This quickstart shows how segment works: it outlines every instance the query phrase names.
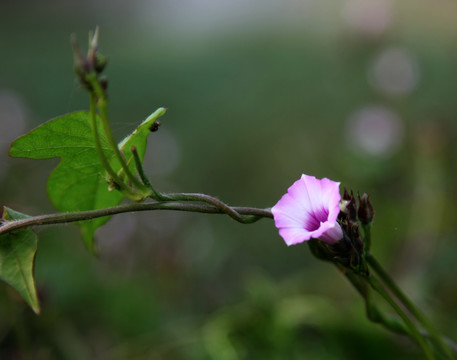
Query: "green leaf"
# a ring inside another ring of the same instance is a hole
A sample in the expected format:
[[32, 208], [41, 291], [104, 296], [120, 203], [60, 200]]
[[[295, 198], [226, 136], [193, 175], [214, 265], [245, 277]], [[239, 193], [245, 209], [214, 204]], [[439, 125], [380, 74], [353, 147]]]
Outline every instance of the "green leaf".
[[[134, 174], [136, 171], [133, 156], [131, 151], [132, 147], [136, 147], [136, 149], [141, 160], [143, 160], [146, 149], [147, 141], [146, 143], [147, 136], [151, 131], [151, 127], [157, 119], [161, 116], [165, 114], [166, 110], [165, 108], [159, 108], [147, 118], [134, 130], [132, 134], [123, 139], [118, 145], [124, 154], [131, 170]], [[120, 164], [116, 166], [120, 169]]]
[[[37, 159], [60, 157], [61, 161], [49, 177], [47, 185], [48, 195], [55, 207], [62, 212], [82, 211], [105, 208], [117, 205], [124, 198], [120, 192], [109, 190], [105, 178], [106, 172], [99, 158], [95, 145], [89, 112], [74, 112], [51, 120], [41, 125], [13, 142], [9, 151], [10, 156]], [[143, 159], [146, 147], [146, 142], [149, 128], [157, 118], [165, 113], [165, 109], [160, 108], [149, 117], [129, 136], [121, 142], [120, 149], [124, 151], [127, 159], [131, 157], [131, 146], [136, 146], [140, 159]], [[95, 253], [94, 233], [96, 229], [108, 221], [109, 217], [105, 217], [79, 223], [86, 246], [91, 252]], [[114, 152], [110, 147], [104, 133], [100, 130], [100, 140], [105, 156], [109, 159], [114, 171], [117, 172], [121, 170], [121, 165], [114, 156]], [[102, 129], [101, 120], [97, 117], [98, 128]], [[130, 168], [134, 169], [133, 160]]]
[[[31, 230], [20, 230], [5, 234], [0, 235], [0, 278], [14, 288], [25, 300], [28, 303], [35, 313], [39, 314], [40, 310], [39, 303], [36, 292], [33, 273], [35, 256], [37, 249], [37, 235]], [[4, 207], [2, 222], [12, 221], [27, 218], [28, 216], [20, 213], [8, 208]]]

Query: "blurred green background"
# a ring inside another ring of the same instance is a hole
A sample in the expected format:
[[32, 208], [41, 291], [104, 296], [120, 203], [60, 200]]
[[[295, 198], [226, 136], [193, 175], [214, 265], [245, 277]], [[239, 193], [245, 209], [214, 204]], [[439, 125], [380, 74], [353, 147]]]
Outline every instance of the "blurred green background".
[[[45, 191], [46, 178], [58, 160], [34, 161], [6, 157], [11, 140], [45, 121], [67, 112], [88, 108], [87, 94], [79, 87], [73, 74], [70, 34], [75, 33], [84, 47], [89, 30], [99, 24], [101, 51], [110, 58], [108, 69], [111, 120], [116, 135], [120, 140], [160, 105], [169, 108], [160, 131], [150, 137], [145, 169], [161, 191], [208, 192], [235, 206], [271, 207], [302, 173], [335, 179], [351, 190], [370, 193], [376, 211], [373, 252], [443, 333], [457, 340], [457, 280], [454, 269], [457, 252], [457, 142], [457, 2], [447, 0], [427, 1], [352, 0], [216, 1], [135, 0], [0, 1], [0, 204], [33, 215], [53, 212]], [[243, 226], [224, 216], [165, 212], [117, 215], [97, 234], [100, 256], [93, 259], [84, 248], [76, 225], [42, 228], [36, 262], [36, 280], [42, 303], [42, 314], [37, 318], [8, 286], [0, 284], [0, 359], [415, 359], [421, 356], [414, 344], [400, 336], [395, 336], [366, 320], [362, 301], [337, 269], [310, 256], [307, 245], [286, 247], [270, 219]]]

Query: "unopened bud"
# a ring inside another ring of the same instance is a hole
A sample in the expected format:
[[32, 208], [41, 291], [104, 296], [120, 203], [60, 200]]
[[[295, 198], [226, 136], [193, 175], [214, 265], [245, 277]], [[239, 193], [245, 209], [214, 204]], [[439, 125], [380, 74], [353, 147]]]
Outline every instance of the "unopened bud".
[[107, 65], [107, 58], [100, 54], [98, 50], [98, 27], [92, 37], [90, 35], [89, 44], [87, 55], [84, 55], [78, 45], [75, 36], [72, 36], [71, 41], [74, 53], [74, 69], [82, 85], [90, 90], [90, 83], [88, 80], [88, 76], [95, 74], [99, 81], [102, 88], [106, 91], [107, 84], [106, 80], [101, 78], [99, 76]]
[[351, 230], [352, 234], [351, 239], [352, 237], [352, 242], [353, 246], [358, 253], [360, 254], [363, 252], [364, 246], [364, 242], [362, 238], [359, 233], [359, 225], [355, 224], [353, 224]]
[[349, 193], [345, 188], [344, 190], [343, 199], [340, 204], [340, 210], [347, 215], [347, 218], [351, 221], [356, 221], [357, 209], [356, 203], [354, 197], [352, 189], [349, 195]]
[[360, 221], [363, 225], [367, 225], [371, 223], [373, 219], [374, 215], [374, 211], [370, 201], [369, 197], [370, 196], [365, 193], [361, 196], [359, 194], [359, 200], [358, 217]]
[[349, 193], [346, 188], [346, 187], [344, 188], [343, 197], [342, 196], [343, 200], [350, 200], [351, 198], [350, 194]]
[[105, 68], [108, 62], [108, 59], [104, 56], [97, 52], [96, 54], [95, 52], [94, 67], [94, 68], [97, 73], [101, 73]]

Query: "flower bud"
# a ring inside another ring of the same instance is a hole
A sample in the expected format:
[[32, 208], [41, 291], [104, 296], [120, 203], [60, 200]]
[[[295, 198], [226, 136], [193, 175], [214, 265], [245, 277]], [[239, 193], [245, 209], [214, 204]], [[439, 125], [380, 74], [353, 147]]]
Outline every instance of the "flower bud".
[[358, 217], [360, 221], [363, 225], [367, 225], [371, 223], [373, 219], [374, 215], [374, 211], [370, 201], [369, 196], [365, 192], [362, 196], [358, 195], [359, 200]]
[[343, 195], [342, 199], [343, 197], [343, 200], [347, 200], [347, 201], [351, 200], [351, 196], [345, 186], [344, 188]]
[[357, 211], [357, 207], [352, 189], [350, 193], [349, 193], [345, 187], [343, 195], [343, 201], [340, 202], [340, 209], [343, 213], [347, 215], [347, 219], [348, 219], [353, 222], [357, 221], [356, 220]]
[[364, 242], [362, 238], [359, 233], [359, 225], [357, 224], [352, 224], [351, 229], [351, 233], [352, 245], [356, 251], [360, 254], [363, 253], [364, 247]]
[[108, 59], [100, 53], [96, 52], [95, 55], [94, 64], [94, 68], [97, 73], [101, 73], [105, 68], [108, 62]]
[[74, 55], [74, 69], [81, 83], [85, 88], [90, 89], [90, 83], [87, 77], [95, 75], [100, 83], [101, 88], [106, 91], [106, 80], [99, 76], [107, 65], [107, 58], [99, 53], [98, 48], [98, 27], [92, 37], [90, 36], [88, 53], [84, 56], [77, 43], [76, 39], [73, 35], [71, 41], [73, 47]]

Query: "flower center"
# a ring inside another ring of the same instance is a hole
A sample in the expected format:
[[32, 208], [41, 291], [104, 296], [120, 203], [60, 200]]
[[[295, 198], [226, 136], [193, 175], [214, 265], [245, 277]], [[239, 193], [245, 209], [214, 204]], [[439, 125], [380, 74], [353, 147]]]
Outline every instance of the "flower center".
[[308, 217], [305, 222], [305, 229], [310, 232], [317, 230], [320, 226], [322, 222], [324, 222], [328, 220], [328, 209], [322, 208], [314, 211], [315, 212], [308, 213]]

